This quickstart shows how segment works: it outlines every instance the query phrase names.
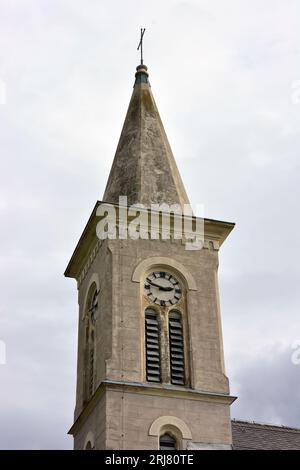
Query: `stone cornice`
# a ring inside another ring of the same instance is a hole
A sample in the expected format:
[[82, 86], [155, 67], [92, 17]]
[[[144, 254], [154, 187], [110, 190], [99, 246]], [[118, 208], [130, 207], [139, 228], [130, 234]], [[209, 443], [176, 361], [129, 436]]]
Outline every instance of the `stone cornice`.
[[[99, 221], [100, 217], [96, 215], [97, 209], [102, 202], [98, 201], [95, 206], [84, 230], [79, 240], [72, 256], [64, 273], [66, 277], [74, 278], [78, 281], [78, 285], [80, 285], [93, 261], [99, 248], [103, 241], [98, 239], [96, 233], [96, 228]], [[203, 228], [200, 234], [204, 238], [203, 249], [218, 250], [234, 227], [234, 223], [227, 222], [204, 218], [204, 219], [193, 217], [189, 218], [199, 221]], [[172, 228], [176, 226], [175, 221], [182, 217], [189, 220], [188, 216], [176, 215], [171, 214], [171, 232], [170, 243], [186, 244], [186, 239], [176, 239], [177, 234], [176, 230]], [[113, 206], [118, 209], [119, 206], [115, 205]], [[119, 221], [117, 218], [117, 224], [119, 227]]]
[[152, 385], [136, 382], [131, 382], [110, 380], [106, 380], [101, 382], [93, 396], [79, 415], [69, 431], [68, 434], [74, 435], [81, 427], [95, 407], [107, 389], [108, 390], [119, 390], [126, 392], [152, 396], [156, 396], [180, 399], [184, 399], [205, 402], [230, 405], [235, 401], [237, 397], [228, 394], [216, 393], [174, 386], [172, 385], [160, 385], [150, 384]]

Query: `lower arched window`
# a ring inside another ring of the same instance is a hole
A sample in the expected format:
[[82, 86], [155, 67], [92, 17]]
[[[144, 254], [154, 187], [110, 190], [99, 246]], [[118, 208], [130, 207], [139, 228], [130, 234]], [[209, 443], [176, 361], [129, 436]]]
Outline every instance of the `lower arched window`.
[[184, 353], [184, 341], [182, 320], [182, 316], [180, 312], [172, 310], [169, 315], [169, 340], [170, 362], [170, 369], [171, 383], [175, 385], [185, 385], [185, 376]]
[[161, 450], [176, 450], [176, 441], [170, 434], [166, 433], [161, 436], [160, 435], [159, 448]]

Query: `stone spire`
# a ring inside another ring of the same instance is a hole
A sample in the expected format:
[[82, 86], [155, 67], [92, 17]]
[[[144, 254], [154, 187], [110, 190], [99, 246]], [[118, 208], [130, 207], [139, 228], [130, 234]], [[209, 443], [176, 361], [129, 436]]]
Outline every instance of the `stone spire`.
[[103, 201], [117, 204], [120, 196], [127, 196], [128, 205], [141, 203], [148, 207], [151, 203], [185, 204], [189, 203], [178, 169], [152, 94], [148, 78], [147, 66], [139, 65], [136, 70], [134, 88], [114, 159], [104, 195]]

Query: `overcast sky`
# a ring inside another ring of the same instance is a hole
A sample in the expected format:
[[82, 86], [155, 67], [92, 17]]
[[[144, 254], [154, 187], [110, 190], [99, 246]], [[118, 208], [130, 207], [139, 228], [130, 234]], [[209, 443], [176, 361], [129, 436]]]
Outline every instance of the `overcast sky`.
[[192, 1], [96, 0], [0, 0], [0, 215], [1, 219], [0, 250], [0, 339], [7, 344], [7, 364], [0, 366], [0, 447], [30, 449], [72, 449], [72, 439], [65, 434], [72, 424], [75, 395], [77, 324], [77, 293], [75, 281], [63, 278], [63, 272], [96, 201], [102, 197], [132, 90], [135, 68], [139, 61], [136, 49], [141, 25], [146, 27], [144, 54], [149, 69], [151, 86], [188, 194], [193, 205], [204, 204], [206, 217], [236, 222], [236, 228], [220, 250], [220, 284], [226, 366], [232, 392], [240, 397], [232, 407], [232, 417], [300, 427], [300, 367], [291, 362], [293, 342], [300, 340], [299, 211], [300, 92], [300, 57], [299, 0], [197, 0]]

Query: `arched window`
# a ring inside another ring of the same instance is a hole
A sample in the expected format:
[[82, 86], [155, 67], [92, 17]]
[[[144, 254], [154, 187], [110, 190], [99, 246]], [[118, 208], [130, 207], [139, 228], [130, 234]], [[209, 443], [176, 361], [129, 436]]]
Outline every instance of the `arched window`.
[[86, 402], [92, 397], [94, 390], [95, 364], [95, 324], [97, 316], [98, 302], [98, 293], [95, 283], [91, 286], [87, 302], [85, 319], [86, 323], [85, 346], [85, 353], [84, 376], [84, 401]]
[[182, 320], [182, 316], [180, 312], [172, 310], [169, 315], [169, 340], [170, 362], [170, 369], [171, 383], [175, 385], [185, 385], [185, 376], [184, 353], [184, 341]]
[[151, 270], [144, 278], [142, 305], [147, 305], [143, 308], [145, 325], [145, 377], [148, 382], [162, 383], [171, 384], [175, 386], [187, 386], [189, 383], [189, 349], [187, 346], [189, 340], [188, 333], [188, 316], [186, 310], [187, 292], [183, 281], [178, 274], [157, 267], [156, 270]]
[[83, 447], [84, 450], [94, 450], [95, 448], [95, 440], [94, 435], [92, 431], [89, 431], [86, 436]]
[[93, 393], [94, 385], [94, 358], [95, 352], [94, 350], [95, 336], [93, 328], [90, 333], [89, 348], [89, 381], [88, 385], [89, 389], [89, 397], [91, 397]]
[[146, 363], [146, 380], [150, 382], [161, 383], [161, 369], [160, 346], [160, 331], [159, 325], [158, 316], [157, 312], [153, 309], [147, 308], [145, 312], [145, 341]]
[[96, 313], [98, 306], [98, 297], [99, 291], [98, 293], [96, 289], [91, 299], [91, 301], [89, 307], [89, 315], [92, 322], [94, 324], [96, 320]]
[[166, 433], [161, 436], [160, 435], [159, 445], [160, 443], [159, 448], [161, 450], [176, 450], [176, 441], [170, 434]]

